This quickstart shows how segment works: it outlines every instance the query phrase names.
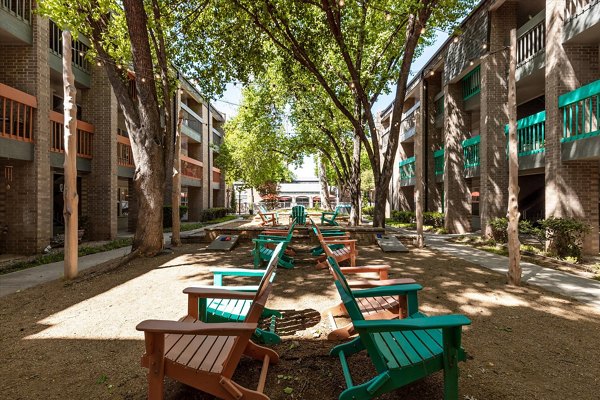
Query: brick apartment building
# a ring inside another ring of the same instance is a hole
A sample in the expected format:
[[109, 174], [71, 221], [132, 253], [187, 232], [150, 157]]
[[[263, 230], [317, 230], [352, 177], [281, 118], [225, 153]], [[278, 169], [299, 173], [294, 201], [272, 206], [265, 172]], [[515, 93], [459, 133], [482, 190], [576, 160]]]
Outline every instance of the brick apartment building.
[[[3, 60], [0, 69], [0, 253], [34, 253], [46, 248], [53, 236], [62, 231], [63, 144], [62, 133], [62, 55], [61, 32], [53, 22], [32, 12], [30, 0], [0, 1], [0, 54]], [[74, 41], [73, 64], [77, 90], [77, 160], [80, 221], [85, 221], [86, 235], [93, 240], [114, 239], [119, 230], [134, 230], [136, 217], [133, 184], [134, 164], [124, 119], [110, 85], [101, 68], [89, 62], [83, 55], [89, 47], [87, 40], [81, 37]], [[183, 78], [181, 82], [181, 107], [184, 113], [181, 156], [182, 164], [182, 203], [189, 207], [187, 218], [194, 221], [202, 208], [225, 206], [224, 175], [213, 164], [223, 136], [224, 115], [208, 104], [190, 82]]]
[[[595, 255], [599, 253], [600, 160], [600, 0], [482, 0], [463, 22], [458, 35], [449, 38], [430, 59], [410, 83], [404, 104], [400, 142], [389, 201], [392, 209], [415, 210], [415, 184], [421, 188], [420, 200], [425, 210], [446, 212], [446, 229], [455, 234], [481, 229], [485, 233], [492, 218], [506, 216], [508, 192], [507, 133], [508, 113], [508, 78], [510, 29], [517, 28], [517, 68], [516, 72], [519, 168], [519, 204], [522, 217], [531, 220], [553, 216], [579, 218], [593, 227], [584, 240], [584, 252]], [[383, 144], [390, 126], [392, 105], [378, 115]]]

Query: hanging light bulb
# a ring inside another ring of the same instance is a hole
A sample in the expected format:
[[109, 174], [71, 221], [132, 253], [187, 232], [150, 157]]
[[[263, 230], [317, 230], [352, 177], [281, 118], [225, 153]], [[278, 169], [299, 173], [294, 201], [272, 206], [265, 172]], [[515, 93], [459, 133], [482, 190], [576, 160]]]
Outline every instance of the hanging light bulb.
[[156, 73], [155, 76], [156, 79], [160, 79], [160, 74], [158, 73]]
[[340, 7], [343, 7], [345, 4], [344, 0], [339, 0], [339, 3], [338, 3]]
[[98, 68], [99, 67], [103, 66], [102, 65], [102, 64], [99, 60], [97, 63]]
[[474, 61], [472, 59], [469, 63], [470, 66], [473, 66], [474, 65]]
[[482, 46], [482, 47], [484, 50], [487, 49], [487, 43], [484, 43]]
[[350, 85], [351, 88], [354, 88], [355, 84], [354, 86], [354, 82], [351, 82]]
[[142, 83], [143, 82], [146, 82], [146, 79], [145, 78], [141, 78]]
[[387, 13], [386, 11], [385, 16], [386, 21], [392, 20], [391, 19], [391, 15], [388, 11]]
[[123, 67], [119, 64], [117, 64], [116, 68], [117, 66], [117, 69], [121, 70], [122, 68]]
[[430, 76], [434, 76], [435, 75], [435, 71], [433, 69], [430, 73]]
[[427, 30], [423, 27], [420, 32], [422, 34], [424, 34], [426, 31]]
[[455, 36], [453, 40], [454, 43], [457, 43], [459, 39], [458, 40], [458, 36]]
[[80, 51], [79, 54], [82, 58], [84, 56], [84, 52], [82, 51]]

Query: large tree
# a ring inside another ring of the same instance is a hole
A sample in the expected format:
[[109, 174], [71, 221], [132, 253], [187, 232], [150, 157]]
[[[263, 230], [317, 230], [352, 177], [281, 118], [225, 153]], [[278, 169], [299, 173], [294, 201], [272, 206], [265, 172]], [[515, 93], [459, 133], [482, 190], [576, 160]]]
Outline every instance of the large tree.
[[[355, 138], [353, 148], [353, 171], [360, 170], [360, 148], [365, 148], [373, 173], [375, 184], [375, 202], [374, 225], [383, 226], [385, 222], [385, 205], [393, 169], [391, 168], [399, 142], [401, 116], [411, 64], [420, 44], [428, 42], [421, 39], [435, 37], [431, 28], [447, 28], [473, 4], [474, 0], [366, 0], [358, 1], [310, 0], [207, 0], [207, 5], [190, 26], [195, 41], [199, 37], [223, 56], [229, 71], [235, 71], [236, 76], [241, 79], [250, 72], [260, 71], [275, 53], [279, 58], [291, 59], [312, 76], [313, 83], [323, 90], [350, 124]], [[381, 94], [390, 89], [390, 84], [395, 85], [393, 113], [389, 142], [385, 153], [380, 155], [373, 106]], [[359, 174], [351, 176], [351, 190], [359, 191]], [[231, 49], [217, 49], [224, 39], [237, 53], [231, 55]]]

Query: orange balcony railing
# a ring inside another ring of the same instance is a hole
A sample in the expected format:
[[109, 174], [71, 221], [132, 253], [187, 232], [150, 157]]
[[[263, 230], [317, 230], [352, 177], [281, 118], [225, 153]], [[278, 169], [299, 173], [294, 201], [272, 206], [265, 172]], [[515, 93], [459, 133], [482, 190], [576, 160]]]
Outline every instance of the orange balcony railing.
[[[83, 121], [77, 120], [77, 133], [76, 137], [77, 149], [77, 156], [84, 158], [92, 158], [93, 135], [94, 131], [94, 126]], [[51, 111], [49, 117], [51, 124], [51, 136], [50, 151], [64, 153], [64, 118], [63, 114], [57, 112]]]
[[202, 178], [203, 167], [203, 163], [200, 161], [187, 156], [181, 155], [181, 171], [182, 175], [191, 178], [201, 180]]
[[213, 167], [212, 170], [212, 181], [217, 183], [220, 182], [221, 178], [221, 170], [215, 167]]
[[0, 83], [0, 137], [3, 137], [16, 140], [28, 142], [33, 142], [33, 113], [37, 105], [36, 97], [27, 94], [4, 84]]
[[135, 167], [132, 151], [131, 143], [129, 138], [117, 134], [117, 162], [119, 166], [130, 167]]

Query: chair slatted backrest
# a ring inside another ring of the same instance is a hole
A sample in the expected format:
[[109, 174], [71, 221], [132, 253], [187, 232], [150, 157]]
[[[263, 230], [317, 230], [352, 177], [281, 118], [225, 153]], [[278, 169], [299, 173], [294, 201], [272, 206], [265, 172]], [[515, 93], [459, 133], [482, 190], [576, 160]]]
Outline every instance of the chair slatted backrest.
[[270, 212], [266, 209], [265, 204], [259, 203], [258, 202], [257, 207], [259, 211], [259, 212], [265, 214]]
[[306, 216], [305, 207], [301, 205], [297, 205], [293, 207], [292, 208], [292, 219], [297, 222], [301, 223], [305, 223], [306, 219], [305, 221]]
[[[364, 320], [363, 315], [348, 283], [337, 262], [330, 256], [327, 260], [335, 279], [335, 284], [346, 309], [352, 321], [360, 321]], [[360, 337], [371, 358], [374, 365], [378, 372], [382, 372], [388, 369], [386, 360], [385, 359], [375, 343], [375, 339], [372, 333], [361, 332]]]
[[[272, 276], [274, 276], [283, 244], [279, 243], [276, 247], [259, 285], [254, 299], [251, 304], [250, 309], [244, 321], [258, 321], [262, 313], [268, 297], [272, 288]], [[228, 357], [223, 363], [223, 370], [221, 374], [226, 377], [231, 378], [235, 370], [253, 332], [236, 337], [236, 341]]]

